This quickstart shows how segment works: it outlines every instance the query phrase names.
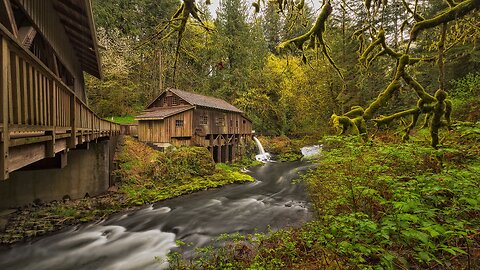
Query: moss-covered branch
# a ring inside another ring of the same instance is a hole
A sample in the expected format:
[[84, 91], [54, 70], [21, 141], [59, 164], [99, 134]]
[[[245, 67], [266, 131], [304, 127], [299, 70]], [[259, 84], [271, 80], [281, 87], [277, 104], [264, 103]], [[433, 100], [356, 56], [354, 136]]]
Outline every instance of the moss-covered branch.
[[374, 122], [378, 125], [387, 125], [394, 121], [394, 120], [408, 116], [416, 114], [420, 114], [420, 112], [421, 112], [419, 108], [414, 108], [412, 109], [411, 109], [403, 111], [387, 116], [381, 116], [371, 120]]
[[418, 22], [425, 20], [425, 18], [416, 12], [417, 0], [415, 3], [415, 10], [412, 10], [406, 2], [405, 0], [402, 0], [402, 3], [408, 13], [412, 14], [413, 18]]
[[323, 54], [342, 79], [344, 78], [342, 73], [329, 54], [327, 46], [323, 36], [325, 32], [326, 28], [327, 20], [331, 14], [333, 10], [330, 0], [326, 0], [319, 15], [318, 16], [313, 26], [304, 34], [283, 42], [277, 46], [277, 50], [280, 52], [284, 50], [288, 47], [293, 44], [298, 50], [304, 51], [304, 49], [312, 49], [318, 46], [321, 48]]
[[411, 40], [415, 40], [418, 36], [421, 31], [432, 28], [437, 26], [460, 18], [464, 16], [475, 9], [478, 9], [480, 6], [480, 0], [466, 0], [452, 7], [452, 5], [438, 15], [430, 19], [426, 19], [416, 23], [413, 27], [410, 34]]

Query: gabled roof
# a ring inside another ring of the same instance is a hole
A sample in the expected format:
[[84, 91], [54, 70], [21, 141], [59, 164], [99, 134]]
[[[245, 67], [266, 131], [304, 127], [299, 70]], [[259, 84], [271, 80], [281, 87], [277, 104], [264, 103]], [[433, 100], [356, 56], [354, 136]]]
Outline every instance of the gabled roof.
[[91, 0], [54, 0], [53, 2], [54, 6], [58, 13], [60, 20], [64, 27], [69, 40], [76, 52], [76, 55], [81, 66], [84, 71], [101, 79], [101, 74], [102, 74], [95, 27], [93, 19]]
[[154, 108], [149, 110], [143, 111], [145, 112], [141, 115], [135, 117], [135, 120], [161, 120], [174, 115], [187, 111], [194, 108], [193, 106], [187, 106], [170, 107], [162, 108]]
[[166, 92], [170, 92], [176, 95], [190, 104], [194, 106], [197, 106], [217, 109], [222, 110], [235, 112], [240, 113], [244, 112], [234, 106], [223, 100], [218, 98], [207, 96], [172, 88], [168, 88], [168, 89], [157, 97], [148, 107], [148, 108], [159, 98]]

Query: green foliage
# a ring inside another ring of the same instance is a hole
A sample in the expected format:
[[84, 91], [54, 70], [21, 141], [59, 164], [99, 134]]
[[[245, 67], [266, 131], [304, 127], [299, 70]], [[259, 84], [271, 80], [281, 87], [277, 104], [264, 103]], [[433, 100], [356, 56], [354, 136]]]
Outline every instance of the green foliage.
[[480, 121], [480, 73], [469, 73], [464, 77], [456, 80], [452, 80], [451, 83], [453, 87], [449, 92], [453, 97], [454, 118], [464, 121], [469, 121], [473, 122]]
[[475, 73], [468, 73], [465, 77], [455, 80], [451, 81], [453, 88], [449, 92], [452, 97], [456, 98], [465, 99], [469, 99], [473, 97], [477, 97], [480, 96], [480, 72]]
[[[328, 136], [323, 139], [324, 149], [323, 154], [316, 167], [301, 177], [307, 185], [310, 197], [317, 213], [317, 218], [303, 227], [241, 237], [235, 236], [221, 238], [228, 243], [218, 250], [209, 248], [203, 250], [201, 264], [184, 265], [185, 269], [201, 269], [206, 266], [210, 269], [217, 269], [227, 265], [235, 269], [422, 269], [430, 268], [455, 269], [480, 263], [473, 250], [480, 248], [480, 201], [478, 197], [480, 190], [480, 147], [475, 141], [464, 141], [458, 146], [458, 138], [462, 133], [456, 132], [440, 151], [429, 147], [427, 143], [399, 144], [375, 140], [367, 144], [362, 143], [355, 137]], [[458, 130], [471, 131], [476, 128], [466, 124], [457, 126]]]
[[120, 187], [120, 192], [124, 193], [128, 204], [135, 205], [140, 205], [178, 196], [200, 190], [219, 187], [228, 184], [238, 182], [255, 181], [252, 177], [241, 172], [233, 166], [223, 165], [215, 165], [212, 157], [207, 149], [202, 147], [183, 147], [176, 149], [168, 149], [164, 152], [156, 151], [142, 143], [138, 142], [131, 138], [127, 137], [122, 151], [118, 158], [120, 169], [115, 173], [121, 178]]

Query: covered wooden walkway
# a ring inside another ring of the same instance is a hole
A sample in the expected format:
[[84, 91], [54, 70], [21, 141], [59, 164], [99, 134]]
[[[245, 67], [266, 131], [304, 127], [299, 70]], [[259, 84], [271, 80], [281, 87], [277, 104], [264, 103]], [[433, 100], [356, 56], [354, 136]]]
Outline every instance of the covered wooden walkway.
[[8, 179], [10, 173], [42, 159], [54, 157], [58, 153], [65, 153], [86, 142], [91, 142], [120, 133], [120, 125], [102, 119], [95, 114], [80, 97], [64, 83], [43, 63], [29, 51], [24, 49], [13, 35], [0, 23], [0, 62], [2, 66], [0, 78], [0, 180]]

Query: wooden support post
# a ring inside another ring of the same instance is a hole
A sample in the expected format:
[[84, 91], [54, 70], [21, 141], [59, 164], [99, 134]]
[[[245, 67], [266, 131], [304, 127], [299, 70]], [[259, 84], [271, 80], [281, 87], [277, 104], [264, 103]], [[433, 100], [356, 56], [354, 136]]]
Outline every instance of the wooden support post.
[[236, 144], [237, 135], [233, 135], [232, 153], [232, 162], [236, 160], [236, 152], [237, 142]]
[[1, 42], [1, 60], [2, 69], [0, 74], [1, 78], [1, 87], [0, 91], [1, 99], [0, 103], [1, 109], [1, 120], [2, 127], [0, 139], [0, 180], [5, 180], [9, 178], [9, 169], [8, 165], [9, 161], [9, 144], [10, 140], [9, 125], [9, 91], [11, 88], [11, 79], [9, 75], [10, 67], [10, 55], [7, 40], [2, 37]]
[[92, 111], [91, 116], [91, 131], [90, 138], [89, 140], [91, 141], [95, 139], [95, 115]]
[[73, 149], [76, 148], [76, 135], [77, 131], [76, 122], [76, 98], [74, 94], [71, 94], [70, 99], [70, 119], [71, 133], [71, 137], [68, 144], [68, 148], [69, 148]]
[[217, 137], [217, 162], [219, 163], [223, 162], [222, 161], [221, 157], [222, 159], [221, 147], [222, 143], [221, 142], [221, 137], [223, 136], [219, 135]]
[[47, 131], [46, 134], [52, 136], [51, 140], [47, 141], [46, 146], [46, 156], [49, 157], [55, 157], [55, 151], [56, 129], [56, 106], [57, 108], [56, 101], [56, 89], [55, 81], [51, 80], [49, 84], [49, 86], [48, 90], [50, 94], [50, 115], [49, 115], [52, 127], [52, 131]]
[[225, 163], [229, 163], [230, 162], [229, 153], [229, 146], [230, 144], [229, 139], [229, 135], [227, 135], [227, 137], [225, 141]]
[[209, 138], [210, 152], [213, 159], [214, 156], [213, 155], [214, 151], [214, 147], [213, 134], [210, 134]]

